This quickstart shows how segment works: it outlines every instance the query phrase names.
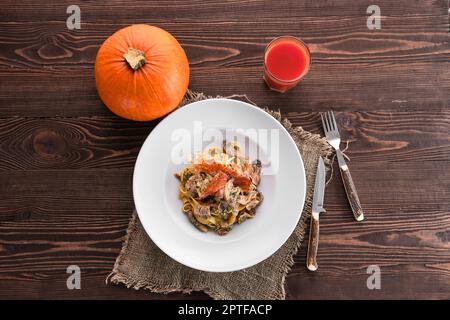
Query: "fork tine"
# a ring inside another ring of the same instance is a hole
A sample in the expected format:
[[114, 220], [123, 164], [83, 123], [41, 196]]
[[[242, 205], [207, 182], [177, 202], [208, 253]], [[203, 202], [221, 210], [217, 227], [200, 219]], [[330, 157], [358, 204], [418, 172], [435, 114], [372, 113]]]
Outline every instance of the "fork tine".
[[323, 115], [321, 112], [320, 115], [322, 123], [323, 130], [326, 131], [325, 125], [323, 117]]
[[325, 114], [325, 118], [330, 132], [333, 131], [333, 127], [329, 114], [328, 110]]
[[324, 113], [319, 114], [321, 115], [322, 125], [323, 123], [323, 128], [325, 133], [329, 131], [327, 127], [327, 124], [324, 117], [325, 117], [324, 114]]
[[326, 110], [324, 113], [324, 120], [326, 124], [329, 131], [331, 130], [328, 120], [328, 113]]
[[331, 113], [333, 124], [336, 131], [338, 131], [338, 127], [336, 121], [336, 117], [335, 119], [334, 113], [333, 111], [329, 112]]
[[334, 131], [334, 126], [332, 121], [332, 117], [330, 111], [327, 111], [327, 120], [331, 131]]

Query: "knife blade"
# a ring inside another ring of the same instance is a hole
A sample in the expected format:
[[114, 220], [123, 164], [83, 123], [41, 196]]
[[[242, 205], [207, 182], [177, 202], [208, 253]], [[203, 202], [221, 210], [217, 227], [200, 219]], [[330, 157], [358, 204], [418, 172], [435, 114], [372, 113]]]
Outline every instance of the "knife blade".
[[315, 181], [313, 198], [312, 207], [311, 222], [309, 240], [308, 250], [307, 257], [307, 268], [311, 271], [315, 271], [318, 267], [317, 260], [317, 256], [319, 237], [319, 214], [325, 212], [325, 210], [323, 207], [325, 188], [325, 179], [326, 175], [324, 162], [322, 157], [320, 157], [318, 162]]
[[320, 157], [318, 163], [318, 164], [315, 181], [313, 198], [312, 209], [312, 213], [315, 214], [319, 214], [325, 211], [323, 207], [324, 196], [325, 188], [325, 167], [324, 162], [322, 157]]

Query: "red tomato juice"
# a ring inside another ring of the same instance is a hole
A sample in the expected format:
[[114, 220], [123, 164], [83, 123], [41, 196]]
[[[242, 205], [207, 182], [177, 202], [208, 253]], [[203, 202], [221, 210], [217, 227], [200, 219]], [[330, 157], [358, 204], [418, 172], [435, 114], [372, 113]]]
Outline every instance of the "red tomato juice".
[[284, 92], [293, 87], [300, 81], [301, 77], [307, 73], [310, 63], [310, 54], [306, 45], [299, 40], [293, 37], [284, 37], [273, 40], [266, 49], [265, 58], [265, 80], [270, 88], [277, 91]]

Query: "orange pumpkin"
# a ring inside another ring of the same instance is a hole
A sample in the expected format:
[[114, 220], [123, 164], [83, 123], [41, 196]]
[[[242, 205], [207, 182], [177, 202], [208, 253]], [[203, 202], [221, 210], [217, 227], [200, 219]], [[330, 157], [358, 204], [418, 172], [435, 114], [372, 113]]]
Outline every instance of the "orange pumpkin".
[[95, 64], [95, 73], [96, 85], [100, 98], [111, 111], [124, 118], [140, 121], [154, 120], [174, 110], [182, 100], [187, 90], [189, 82], [189, 63], [184, 51], [176, 39], [169, 33], [159, 28], [143, 24], [127, 26], [116, 32], [103, 43], [98, 52]]

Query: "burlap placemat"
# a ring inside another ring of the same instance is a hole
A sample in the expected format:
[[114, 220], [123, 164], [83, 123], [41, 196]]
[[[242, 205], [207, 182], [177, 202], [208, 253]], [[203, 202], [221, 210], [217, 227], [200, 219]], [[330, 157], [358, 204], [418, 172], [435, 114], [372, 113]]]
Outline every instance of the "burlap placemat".
[[[215, 299], [285, 299], [284, 281], [286, 276], [294, 263], [293, 256], [297, 251], [305, 235], [306, 224], [310, 217], [313, 185], [315, 178], [315, 172], [319, 156], [323, 156], [328, 170], [332, 151], [330, 145], [319, 135], [310, 133], [299, 127], [294, 127], [288, 119], [282, 118], [280, 113], [266, 109], [265, 110], [283, 124], [295, 141], [301, 153], [305, 168], [307, 184], [307, 189], [305, 205], [301, 218], [294, 232], [282, 247], [270, 257], [257, 265], [240, 271], [225, 273], [212, 273], [195, 270], [185, 266], [173, 260], [160, 250], [150, 239], [142, 226], [136, 213], [134, 211], [130, 221], [123, 247], [106, 282], [125, 284], [128, 288], [145, 289], [159, 293], [203, 291]], [[211, 98], [203, 94], [189, 91], [181, 105], [200, 100]]]

